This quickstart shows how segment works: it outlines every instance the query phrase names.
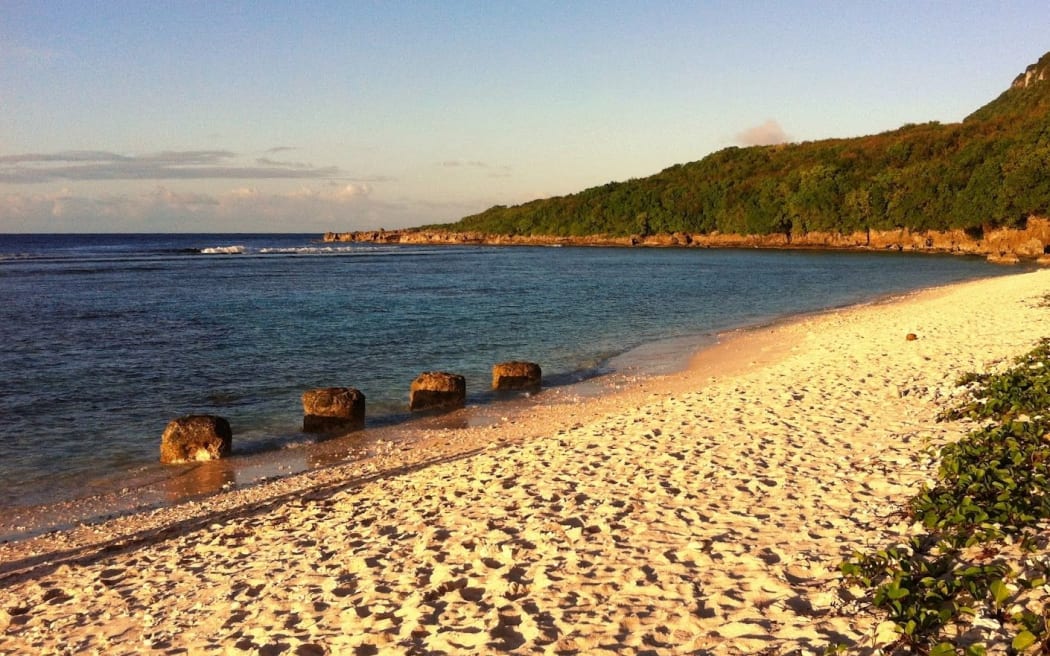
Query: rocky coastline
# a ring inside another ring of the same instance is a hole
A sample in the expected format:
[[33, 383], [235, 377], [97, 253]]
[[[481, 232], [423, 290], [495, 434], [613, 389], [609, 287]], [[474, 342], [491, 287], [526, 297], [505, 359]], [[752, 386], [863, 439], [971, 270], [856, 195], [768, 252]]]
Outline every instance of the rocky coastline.
[[595, 235], [583, 236], [525, 235], [491, 234], [471, 231], [465, 232], [426, 228], [345, 232], [326, 232], [323, 237], [324, 242], [370, 243], [374, 244], [540, 246], [643, 247], [815, 249], [916, 252], [983, 256], [996, 263], [1012, 264], [1024, 261], [1050, 265], [1050, 218], [1030, 217], [1024, 229], [999, 228], [984, 230], [978, 234], [966, 230], [926, 231], [903, 229], [884, 231], [863, 231], [846, 234], [819, 232], [796, 234], [747, 235], [714, 233], [706, 234], [682, 233], [622, 236]]

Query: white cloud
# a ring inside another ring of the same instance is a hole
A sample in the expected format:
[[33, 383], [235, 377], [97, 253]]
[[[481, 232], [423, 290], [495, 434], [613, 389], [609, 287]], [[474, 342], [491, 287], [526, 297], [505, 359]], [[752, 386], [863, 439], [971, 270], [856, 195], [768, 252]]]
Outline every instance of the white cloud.
[[440, 163], [440, 166], [447, 168], [457, 168], [461, 167], [480, 168], [491, 168], [491, 166], [485, 162], [474, 160], [469, 161], [459, 160], [446, 160]]
[[349, 183], [334, 185], [322, 189], [305, 187], [283, 195], [289, 198], [316, 201], [329, 201], [343, 203], [369, 196], [372, 192], [371, 185], [364, 183]]
[[[459, 217], [436, 214], [421, 202], [384, 200], [375, 196], [373, 186], [394, 180], [384, 176], [352, 178], [335, 166], [315, 166], [308, 162], [283, 159], [294, 147], [281, 145], [267, 150], [263, 155], [250, 160], [229, 150], [185, 150], [126, 155], [104, 150], [78, 150], [0, 154], [0, 188], [15, 189], [6, 195], [0, 190], [0, 232], [173, 231], [312, 231], [366, 229], [383, 226], [393, 228]], [[243, 180], [222, 191], [222, 186], [231, 180]]]
[[394, 202], [377, 198], [371, 185], [364, 183], [322, 184], [318, 186], [305, 186], [289, 191], [264, 191], [252, 186], [236, 187], [212, 194], [173, 189], [162, 185], [132, 193], [87, 195], [65, 188], [49, 193], [11, 193], [0, 196], [0, 232], [89, 232], [93, 231], [162, 232], [246, 232], [289, 231], [317, 232], [404, 227], [438, 221], [454, 220], [477, 209], [469, 206], [435, 208], [424, 202], [408, 200]]
[[228, 196], [238, 198], [252, 198], [257, 197], [261, 194], [258, 189], [251, 187], [243, 187], [230, 190], [227, 194]]
[[279, 161], [269, 158], [257, 158], [251, 165], [241, 162], [236, 153], [223, 150], [198, 150], [194, 151], [169, 151], [137, 155], [125, 155], [103, 151], [67, 151], [51, 153], [29, 153], [0, 156], [0, 183], [31, 184], [59, 181], [171, 180], [178, 179], [330, 179], [346, 176], [341, 170], [334, 166], [318, 167], [309, 163]]
[[486, 162], [475, 160], [444, 160], [437, 165], [446, 169], [471, 169], [485, 171], [488, 173], [488, 177], [497, 178], [503, 178], [510, 177], [511, 173], [511, 167], [503, 165], [493, 165]]
[[334, 191], [334, 197], [345, 200], [356, 198], [363, 196], [369, 196], [372, 192], [372, 187], [367, 184], [363, 184], [349, 183]]
[[746, 146], [773, 145], [788, 142], [791, 140], [777, 121], [773, 119], [769, 119], [759, 125], [744, 130], [735, 136], [735, 140], [739, 145]]

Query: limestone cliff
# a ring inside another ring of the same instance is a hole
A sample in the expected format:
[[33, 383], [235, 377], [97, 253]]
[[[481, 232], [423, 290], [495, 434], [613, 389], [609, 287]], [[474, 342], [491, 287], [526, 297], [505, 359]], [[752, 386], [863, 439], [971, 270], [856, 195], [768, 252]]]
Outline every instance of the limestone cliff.
[[962, 230], [940, 231], [915, 231], [907, 229], [846, 233], [812, 232], [801, 235], [690, 234], [681, 232], [643, 236], [618, 237], [602, 235], [575, 237], [543, 235], [492, 235], [479, 232], [463, 232], [422, 229], [325, 233], [323, 241], [386, 244], [480, 245], [527, 246], [612, 246], [730, 248], [775, 248], [875, 250], [973, 255], [985, 256], [994, 261], [1008, 263], [1024, 260], [1050, 264], [1050, 218], [1030, 217], [1024, 229], [993, 229], [978, 233]]
[[1038, 82], [1040, 82], [1050, 78], [1050, 53], [1047, 53], [1035, 63], [1028, 66], [1024, 72], [1016, 77], [1012, 83], [1011, 88], [1027, 88]]
[[1050, 125], [1050, 56], [1048, 52], [1014, 79], [1009, 89], [959, 122], [911, 124], [876, 135], [764, 147], [727, 148], [690, 163], [677, 164], [651, 176], [597, 186], [570, 195], [537, 199], [513, 206], [498, 205], [453, 223], [416, 229], [326, 235], [327, 239], [377, 243], [664, 246], [877, 249], [983, 255], [998, 261], [1050, 259]]

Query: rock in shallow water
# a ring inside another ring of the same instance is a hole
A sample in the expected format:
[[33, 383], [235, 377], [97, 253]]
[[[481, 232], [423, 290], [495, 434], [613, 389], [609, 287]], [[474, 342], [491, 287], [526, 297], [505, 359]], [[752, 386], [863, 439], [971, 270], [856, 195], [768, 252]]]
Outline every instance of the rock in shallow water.
[[410, 392], [409, 409], [413, 411], [461, 407], [465, 404], [466, 388], [465, 378], [461, 375], [444, 372], [423, 372], [411, 383]]
[[161, 438], [160, 459], [161, 463], [181, 463], [219, 459], [229, 455], [232, 445], [232, 431], [228, 421], [224, 418], [211, 415], [190, 415], [174, 419], [169, 422]]
[[366, 404], [365, 395], [357, 389], [342, 387], [310, 389], [302, 394], [302, 401], [304, 414], [303, 425], [304, 432], [323, 432], [360, 429], [364, 427]]
[[492, 386], [494, 390], [505, 390], [534, 389], [540, 387], [542, 374], [540, 367], [537, 363], [517, 361], [509, 361], [494, 365], [492, 372]]

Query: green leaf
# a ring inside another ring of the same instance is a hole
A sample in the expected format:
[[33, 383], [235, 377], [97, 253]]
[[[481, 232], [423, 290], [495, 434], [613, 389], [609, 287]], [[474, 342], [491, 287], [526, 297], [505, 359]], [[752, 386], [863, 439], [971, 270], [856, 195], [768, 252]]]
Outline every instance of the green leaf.
[[966, 648], [965, 652], [965, 656], [986, 656], [986, 649], [984, 645], [979, 643], [976, 643]]
[[1036, 636], [1027, 630], [1023, 630], [1012, 640], [1012, 649], [1019, 651], [1023, 651], [1037, 642]]
[[909, 593], [907, 589], [898, 588], [896, 584], [895, 584], [886, 589], [886, 596], [891, 600], [898, 600], [906, 597]]
[[996, 607], [1001, 607], [1011, 593], [1009, 589], [1001, 579], [997, 579], [990, 584], [989, 589], [991, 593]]
[[950, 643], [944, 642], [936, 645], [928, 652], [929, 656], [956, 656], [955, 646]]

